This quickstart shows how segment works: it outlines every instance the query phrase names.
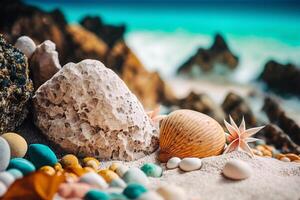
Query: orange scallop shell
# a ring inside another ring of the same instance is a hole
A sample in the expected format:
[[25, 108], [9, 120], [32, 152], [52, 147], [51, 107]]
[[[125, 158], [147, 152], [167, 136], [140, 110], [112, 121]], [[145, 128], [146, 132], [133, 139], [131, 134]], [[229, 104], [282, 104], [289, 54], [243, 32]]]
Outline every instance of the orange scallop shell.
[[181, 158], [190, 157], [199, 157], [199, 158], [218, 155], [222, 153], [225, 143], [225, 134], [222, 127], [217, 121], [210, 117], [202, 113], [190, 110], [178, 110], [173, 112], [161, 121], [160, 128], [160, 136], [159, 140], [160, 146], [159, 159], [161, 162], [165, 162], [172, 157], [177, 157]]

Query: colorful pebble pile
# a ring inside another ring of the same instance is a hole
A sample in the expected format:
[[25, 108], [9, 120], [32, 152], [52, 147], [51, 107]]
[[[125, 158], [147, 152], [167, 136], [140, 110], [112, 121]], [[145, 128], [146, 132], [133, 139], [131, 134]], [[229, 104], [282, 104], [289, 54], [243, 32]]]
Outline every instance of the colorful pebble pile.
[[80, 160], [74, 155], [68, 154], [58, 159], [53, 151], [47, 146], [43, 144], [31, 144], [28, 146], [25, 139], [21, 136], [15, 133], [6, 133], [0, 139], [0, 149], [1, 153], [0, 162], [0, 197], [10, 199], [22, 197], [24, 194], [14, 191], [23, 191], [19, 188], [26, 186], [27, 191], [25, 197], [31, 199], [74, 199], [97, 200], [124, 200], [128, 199], [149, 200], [167, 200], [184, 199], [185, 195], [184, 191], [176, 186], [171, 185], [158, 187], [157, 190], [149, 190], [149, 177], [155, 178], [163, 176], [163, 170], [160, 166], [153, 163], [144, 163], [141, 168], [133, 167], [130, 168], [118, 162], [114, 162], [107, 168], [103, 168], [98, 160], [92, 157], [86, 157]]

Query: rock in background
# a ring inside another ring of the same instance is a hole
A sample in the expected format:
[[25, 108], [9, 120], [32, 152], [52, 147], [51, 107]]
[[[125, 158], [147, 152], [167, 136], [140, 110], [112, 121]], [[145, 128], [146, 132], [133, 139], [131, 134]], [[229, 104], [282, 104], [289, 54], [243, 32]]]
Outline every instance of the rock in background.
[[0, 35], [0, 134], [7, 131], [12, 131], [23, 122], [28, 112], [27, 107], [28, 102], [32, 95], [33, 91], [33, 87], [32, 82], [29, 77], [29, 73], [27, 59], [23, 53], [9, 44], [5, 41], [2, 35]]
[[149, 118], [146, 114], [143, 107], [134, 95], [130, 91], [122, 80], [112, 71], [104, 66], [101, 62], [94, 60], [85, 60], [76, 64], [72, 63], [67, 64], [57, 73], [37, 90], [33, 99], [35, 112], [35, 123], [48, 138], [58, 144], [67, 151], [82, 156], [94, 156], [101, 159], [109, 159], [132, 160], [140, 158], [151, 153], [158, 148], [158, 133]]

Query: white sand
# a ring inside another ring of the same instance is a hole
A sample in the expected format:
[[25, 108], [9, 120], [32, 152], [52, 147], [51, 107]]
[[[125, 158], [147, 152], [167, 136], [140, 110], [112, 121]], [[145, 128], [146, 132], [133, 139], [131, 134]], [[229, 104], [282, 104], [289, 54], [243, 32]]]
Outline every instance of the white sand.
[[[279, 200], [283, 199], [296, 200], [300, 199], [300, 163], [287, 163], [271, 158], [259, 157], [251, 158], [246, 154], [242, 152], [234, 152], [230, 154], [207, 158], [203, 158], [203, 164], [200, 170], [184, 173], [178, 169], [170, 170], [165, 170], [163, 176], [160, 178], [150, 178], [151, 183], [150, 187], [155, 188], [159, 185], [172, 183], [184, 188], [187, 193], [187, 200], [217, 200], [228, 199], [232, 200], [251, 199], [258, 199], [267, 200], [265, 199]], [[253, 173], [251, 177], [245, 180], [239, 181], [234, 181], [226, 179], [221, 172], [226, 161], [236, 158], [246, 161], [253, 169]], [[140, 166], [144, 163], [149, 162], [156, 162], [156, 153], [155, 153], [136, 161], [124, 163], [129, 166]], [[105, 162], [104, 165], [108, 165], [112, 162]]]

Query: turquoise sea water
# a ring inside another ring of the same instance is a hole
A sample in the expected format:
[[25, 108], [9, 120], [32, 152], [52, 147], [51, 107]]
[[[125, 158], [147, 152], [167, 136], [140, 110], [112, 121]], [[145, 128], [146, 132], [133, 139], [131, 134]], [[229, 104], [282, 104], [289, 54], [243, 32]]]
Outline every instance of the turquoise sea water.
[[127, 24], [126, 40], [129, 45], [142, 61], [149, 70], [158, 70], [164, 77], [173, 76], [176, 68], [200, 46], [206, 47], [211, 44], [213, 36], [216, 32], [222, 33], [227, 40], [233, 52], [237, 54], [240, 58], [239, 68], [227, 76], [235, 81], [244, 83], [254, 79], [260, 73], [265, 62], [270, 59], [275, 59], [283, 63], [290, 62], [300, 65], [300, 8], [297, 6], [280, 5], [272, 6], [219, 5], [183, 4], [131, 4], [121, 3], [117, 4], [83, 3], [55, 3], [32, 1], [26, 1], [41, 7], [46, 10], [51, 10], [55, 8], [60, 8], [66, 16], [67, 20], [71, 23], [78, 23], [81, 18], [86, 15], [98, 15], [102, 17], [105, 22], [115, 24]]

